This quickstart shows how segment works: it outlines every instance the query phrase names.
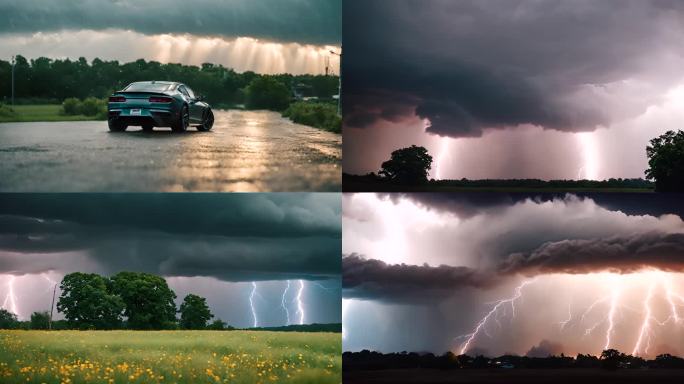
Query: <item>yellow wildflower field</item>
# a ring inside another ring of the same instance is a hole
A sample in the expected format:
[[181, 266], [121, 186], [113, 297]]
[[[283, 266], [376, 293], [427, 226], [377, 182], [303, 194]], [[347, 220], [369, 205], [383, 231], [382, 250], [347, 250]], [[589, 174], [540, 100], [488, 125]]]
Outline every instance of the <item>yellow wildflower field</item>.
[[335, 333], [272, 332], [262, 331], [37, 331], [1, 330], [0, 335], [0, 382], [5, 383], [233, 383], [341, 383], [341, 334]]

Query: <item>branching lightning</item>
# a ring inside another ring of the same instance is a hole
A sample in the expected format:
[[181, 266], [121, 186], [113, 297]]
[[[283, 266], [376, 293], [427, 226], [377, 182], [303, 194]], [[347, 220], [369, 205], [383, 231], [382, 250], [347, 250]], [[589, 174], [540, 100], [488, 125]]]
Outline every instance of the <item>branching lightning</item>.
[[[600, 345], [603, 350], [624, 348], [625, 343], [629, 343], [632, 355], [644, 357], [654, 353], [656, 338], [665, 337], [660, 328], [668, 326], [684, 327], [684, 318], [681, 313], [684, 302], [684, 296], [677, 291], [678, 286], [673, 282], [673, 276], [664, 272], [647, 272], [630, 275], [607, 274], [605, 282], [606, 293], [591, 302], [580, 311], [573, 312], [573, 307], [577, 308], [575, 302], [567, 303], [567, 314], [554, 323], [559, 327], [559, 332], [566, 333], [574, 330], [582, 333], [585, 337], [600, 332], [600, 339], [596, 337], [590, 340], [601, 340]], [[480, 335], [495, 337], [497, 324], [499, 331], [503, 327], [501, 319], [507, 316], [515, 319], [517, 311], [521, 313], [520, 302], [526, 287], [535, 280], [526, 280], [516, 287], [510, 297], [490, 303], [492, 307], [475, 325], [472, 331], [457, 338], [463, 341], [457, 348], [461, 354], [466, 353], [478, 339]], [[638, 328], [633, 329], [634, 319], [637, 315]], [[634, 302], [636, 296], [639, 307], [628, 305]], [[635, 314], [626, 319], [624, 311]], [[643, 297], [636, 292], [643, 292]]]
[[572, 320], [572, 314], [571, 307], [571, 303], [568, 303], [568, 315], [567, 319], [563, 320], [559, 322], [561, 332]]
[[299, 317], [299, 325], [304, 324], [305, 315], [304, 308], [302, 302], [302, 295], [304, 288], [304, 282], [303, 280], [299, 280], [299, 287], [295, 301], [297, 302], [297, 313]]
[[7, 287], [8, 291], [6, 295], [2, 306], [6, 309], [15, 314], [19, 317], [19, 311], [17, 303], [17, 298], [14, 289], [14, 285], [16, 277], [14, 275], [10, 275], [7, 282]]
[[619, 295], [619, 290], [616, 288], [614, 288], [611, 296], [610, 307], [607, 318], [609, 326], [606, 332], [606, 342], [604, 346], [604, 350], [609, 348], [611, 344], [611, 337], [613, 333], [615, 324], [615, 315], [618, 303]]
[[258, 322], [257, 315], [254, 304], [254, 297], [256, 293], [257, 286], [255, 282], [252, 282], [252, 289], [249, 298], [250, 305], [252, 313], [253, 319], [253, 326], [254, 328], [258, 327]]
[[653, 318], [651, 303], [653, 296], [655, 285], [653, 282], [649, 287], [648, 293], [646, 298], [643, 304], [645, 313], [643, 322], [640, 328], [639, 336], [638, 336], [636, 344], [632, 352], [632, 355], [636, 356], [640, 353], [642, 349], [642, 345], [644, 342], [644, 338], [646, 338], [646, 345], [643, 351], [647, 353], [650, 346], [650, 342], [651, 334], [652, 330], [650, 325]]
[[461, 345], [460, 354], [464, 354], [468, 349], [470, 345], [480, 332], [486, 333], [486, 324], [492, 316], [496, 317], [495, 315], [499, 310], [507, 305], [509, 305], [512, 311], [512, 316], [515, 317], [515, 303], [522, 295], [522, 289], [534, 280], [526, 280], [514, 289], [514, 295], [509, 298], [497, 301], [494, 306], [477, 324], [471, 333], [457, 337], [458, 338], [464, 338], [467, 340]]
[[290, 280], [287, 280], [286, 288], [284, 290], [282, 296], [281, 302], [281, 306], [283, 309], [286, 315], [286, 325], [290, 325], [290, 316], [289, 311], [286, 304], [286, 296], [288, 291], [290, 287]]

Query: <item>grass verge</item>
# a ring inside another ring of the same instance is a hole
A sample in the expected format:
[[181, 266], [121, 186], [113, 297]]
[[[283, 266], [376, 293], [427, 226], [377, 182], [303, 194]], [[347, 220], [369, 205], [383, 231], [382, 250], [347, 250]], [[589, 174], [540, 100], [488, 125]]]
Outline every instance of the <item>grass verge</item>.
[[67, 121], [74, 121], [97, 120], [97, 118], [92, 116], [78, 115], [67, 115], [63, 114], [61, 105], [53, 104], [55, 105], [48, 104], [46, 105], [17, 105], [13, 107], [5, 105], [0, 106], [0, 123], [9, 122], [44, 122]]

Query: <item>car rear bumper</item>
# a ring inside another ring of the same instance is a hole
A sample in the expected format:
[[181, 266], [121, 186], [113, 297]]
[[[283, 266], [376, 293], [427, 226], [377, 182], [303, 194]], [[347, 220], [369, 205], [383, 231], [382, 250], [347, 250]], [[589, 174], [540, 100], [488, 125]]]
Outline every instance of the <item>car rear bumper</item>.
[[158, 127], [166, 127], [171, 126], [172, 122], [178, 118], [172, 110], [156, 109], [152, 109], [140, 108], [140, 114], [132, 114], [131, 109], [125, 108], [119, 109], [110, 109], [108, 112], [108, 116], [109, 120], [118, 122], [130, 126], [152, 125]]

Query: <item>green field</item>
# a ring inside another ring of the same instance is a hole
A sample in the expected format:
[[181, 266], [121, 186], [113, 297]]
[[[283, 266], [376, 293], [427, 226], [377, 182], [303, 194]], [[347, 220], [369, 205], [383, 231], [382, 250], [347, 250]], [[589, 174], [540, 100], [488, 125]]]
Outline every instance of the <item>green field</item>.
[[0, 123], [7, 122], [28, 122], [51, 121], [72, 121], [95, 120], [96, 118], [92, 116], [78, 115], [67, 115], [61, 114], [61, 105], [17, 105], [12, 108], [6, 105], [0, 106]]
[[0, 382], [5, 383], [217, 383], [341, 383], [341, 333], [317, 333], [248, 331], [6, 331], [0, 332]]

